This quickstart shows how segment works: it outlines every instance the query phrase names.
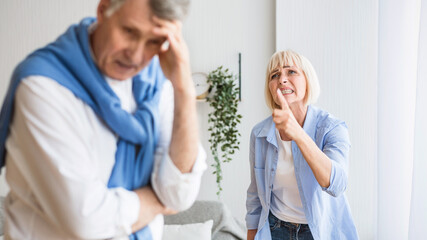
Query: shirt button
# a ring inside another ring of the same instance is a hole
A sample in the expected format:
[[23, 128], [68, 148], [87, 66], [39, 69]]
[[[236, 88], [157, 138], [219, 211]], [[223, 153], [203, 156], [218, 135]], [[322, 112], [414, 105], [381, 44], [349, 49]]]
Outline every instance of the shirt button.
[[271, 171], [274, 172], [274, 168], [271, 168]]

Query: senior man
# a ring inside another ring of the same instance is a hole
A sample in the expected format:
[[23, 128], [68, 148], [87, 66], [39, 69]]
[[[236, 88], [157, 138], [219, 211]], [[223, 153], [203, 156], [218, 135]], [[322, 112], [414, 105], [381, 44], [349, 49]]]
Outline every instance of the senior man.
[[187, 12], [188, 0], [100, 0], [97, 10], [97, 18], [85, 18], [78, 25], [73, 25], [54, 42], [32, 53], [15, 68], [0, 116], [0, 166], [6, 165], [6, 178], [10, 188], [5, 204], [6, 216], [5, 239], [103, 239], [120, 238], [143, 239], [160, 239], [163, 225], [163, 215], [183, 210], [191, 206], [198, 193], [202, 173], [206, 168], [205, 153], [199, 144], [194, 90], [191, 76], [188, 50], [181, 33], [181, 20]]

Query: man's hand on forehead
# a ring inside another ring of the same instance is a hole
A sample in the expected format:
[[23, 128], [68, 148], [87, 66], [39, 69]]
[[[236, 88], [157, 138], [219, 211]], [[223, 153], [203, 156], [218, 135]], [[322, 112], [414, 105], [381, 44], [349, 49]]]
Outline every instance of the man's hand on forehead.
[[165, 52], [169, 49], [170, 43], [168, 39], [173, 36], [176, 37], [177, 35], [180, 36], [181, 34], [182, 25], [181, 21], [175, 20], [170, 20], [162, 19], [158, 17], [153, 15], [151, 19], [156, 27], [152, 30], [155, 35], [161, 36], [166, 38], [164, 42], [161, 47], [161, 52]]
[[184, 88], [193, 85], [191, 81], [191, 75], [188, 49], [182, 35], [182, 22], [178, 20], [166, 20], [152, 15], [151, 19], [155, 27], [152, 29], [153, 34], [160, 37], [165, 37], [166, 41], [162, 46], [158, 55], [162, 69], [166, 77], [171, 80], [174, 87]]
[[153, 30], [154, 34], [167, 37], [171, 33], [175, 35], [177, 34], [181, 34], [182, 26], [182, 25], [181, 21], [177, 20], [170, 20], [162, 19], [158, 17], [154, 16], [152, 16], [152, 20], [155, 26]]

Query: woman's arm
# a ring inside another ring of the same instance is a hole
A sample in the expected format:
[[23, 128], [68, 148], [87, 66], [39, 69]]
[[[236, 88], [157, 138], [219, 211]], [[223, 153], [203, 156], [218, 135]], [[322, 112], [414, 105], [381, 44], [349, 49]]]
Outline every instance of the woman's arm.
[[346, 188], [348, 180], [347, 174], [348, 168], [348, 158], [350, 147], [349, 137], [347, 128], [344, 122], [343, 122], [331, 127], [324, 136], [324, 143], [322, 151], [311, 138], [303, 131], [295, 140], [303, 155], [312, 170], [315, 177], [322, 189], [334, 197], [339, 196]]
[[298, 146], [304, 158], [307, 162], [311, 169], [316, 179], [320, 186], [324, 188], [328, 188], [330, 184], [330, 178], [332, 166], [332, 162], [326, 154], [322, 152], [316, 144], [307, 134], [301, 127], [301, 131], [294, 140]]
[[347, 176], [348, 154], [350, 146], [347, 128], [344, 123], [337, 124], [337, 126], [333, 126], [325, 136], [324, 139], [325, 144], [322, 150], [315, 143], [307, 134], [301, 126], [302, 124], [297, 121], [281, 92], [277, 92], [277, 96], [281, 103], [281, 109], [275, 109], [273, 112], [273, 120], [281, 136], [294, 141], [297, 144], [320, 186], [327, 192], [333, 196], [337, 196], [345, 190], [347, 183]]
[[329, 179], [331, 172], [331, 161], [317, 146], [314, 142], [305, 132], [301, 126], [304, 120], [306, 112], [302, 115], [300, 113], [299, 122], [298, 122], [286, 100], [279, 89], [277, 92], [277, 97], [280, 102], [280, 109], [275, 109], [273, 112], [273, 120], [283, 140], [283, 138], [295, 141], [313, 172], [316, 179], [321, 186], [327, 188], [329, 185]]

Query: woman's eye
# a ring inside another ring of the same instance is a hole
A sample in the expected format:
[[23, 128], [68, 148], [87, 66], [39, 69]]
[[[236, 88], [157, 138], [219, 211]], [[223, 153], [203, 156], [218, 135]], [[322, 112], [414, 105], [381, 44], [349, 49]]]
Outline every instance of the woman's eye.
[[292, 74], [296, 74], [296, 71], [292, 70], [288, 70], [290, 71], [287, 73]]
[[279, 77], [279, 74], [273, 74], [271, 77], [271, 79], [275, 79], [275, 78]]

